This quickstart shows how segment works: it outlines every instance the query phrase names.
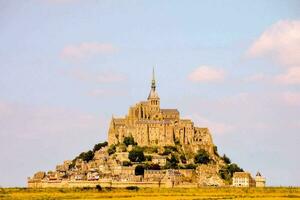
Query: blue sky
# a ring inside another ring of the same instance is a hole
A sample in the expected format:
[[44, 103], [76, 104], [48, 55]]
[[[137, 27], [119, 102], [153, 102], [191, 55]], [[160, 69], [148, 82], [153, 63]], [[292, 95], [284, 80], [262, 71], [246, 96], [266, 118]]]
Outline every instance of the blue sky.
[[155, 67], [162, 108], [179, 108], [182, 117], [192, 118], [196, 125], [210, 128], [220, 153], [224, 153], [246, 170], [255, 173], [258, 169], [267, 179], [268, 185], [300, 185], [300, 159], [295, 154], [299, 152], [300, 104], [300, 2], [298, 1], [162, 1], [33, 0], [25, 1], [0, 1], [0, 155], [2, 159], [0, 167], [0, 186], [25, 186], [27, 177], [32, 175], [35, 171], [54, 169], [55, 165], [67, 159], [71, 159], [81, 152], [90, 149], [94, 144], [106, 139], [108, 125], [112, 115], [121, 116], [125, 115], [129, 106], [147, 98], [150, 87], [151, 71]]

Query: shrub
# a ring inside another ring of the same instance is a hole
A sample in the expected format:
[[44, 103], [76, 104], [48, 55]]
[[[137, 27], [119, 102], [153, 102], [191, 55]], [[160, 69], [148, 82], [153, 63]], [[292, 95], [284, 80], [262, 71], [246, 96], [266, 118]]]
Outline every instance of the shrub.
[[170, 159], [167, 159], [167, 162], [164, 168], [167, 169], [177, 169], [178, 167], [179, 160], [178, 162], [178, 160], [174, 154], [172, 154]]
[[196, 169], [197, 165], [193, 164], [187, 164], [186, 166], [185, 164], [185, 169]]
[[225, 153], [222, 158], [226, 164], [230, 164], [231, 162], [230, 158], [227, 157]]
[[108, 150], [108, 154], [111, 155], [115, 153], [116, 151], [116, 146], [115, 145], [111, 145]]
[[135, 169], [135, 175], [144, 175], [144, 166], [142, 165], [137, 165]]
[[215, 146], [213, 147], [214, 153], [215, 155], [219, 156], [217, 146]]
[[94, 145], [93, 152], [95, 152], [99, 150], [103, 147], [107, 146], [108, 144], [108, 142], [104, 141], [106, 142], [99, 143]]
[[140, 189], [136, 186], [127, 186], [126, 189], [129, 190], [136, 190], [136, 191]]
[[146, 155], [145, 158], [146, 161], [152, 161], [152, 156], [150, 155]]
[[195, 163], [200, 164], [208, 164], [210, 160], [209, 154], [204, 150], [202, 149], [198, 151], [194, 158], [195, 162]]
[[127, 137], [125, 137], [123, 141], [123, 143], [127, 146], [131, 145], [135, 145], [138, 143], [135, 142], [133, 137], [131, 136]]
[[145, 161], [145, 158], [144, 153], [142, 148], [137, 147], [135, 148], [129, 152], [128, 159], [129, 157], [130, 161], [135, 162], [141, 162]]
[[90, 150], [86, 152], [82, 152], [77, 158], [82, 159], [84, 161], [88, 162], [93, 159], [94, 155], [94, 152]]
[[219, 172], [219, 176], [223, 179], [230, 182], [235, 171], [236, 172], [241, 172], [245, 171], [236, 164], [234, 163], [227, 165], [220, 169]]

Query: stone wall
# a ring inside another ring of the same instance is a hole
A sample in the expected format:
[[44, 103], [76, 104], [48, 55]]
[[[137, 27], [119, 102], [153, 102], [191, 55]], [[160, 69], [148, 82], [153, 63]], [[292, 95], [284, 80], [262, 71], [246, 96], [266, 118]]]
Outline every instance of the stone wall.
[[29, 182], [28, 183], [28, 187], [31, 188], [70, 188], [91, 187], [95, 188], [98, 184], [102, 187], [124, 188], [131, 186], [136, 186], [140, 188], [168, 188], [172, 187], [179, 188], [183, 188], [200, 187], [200, 185], [196, 183], [185, 183], [177, 185], [178, 184], [172, 185], [172, 183], [155, 181], [151, 182], [126, 182], [96, 181], [50, 181], [46, 182], [40, 181], [31, 181]]

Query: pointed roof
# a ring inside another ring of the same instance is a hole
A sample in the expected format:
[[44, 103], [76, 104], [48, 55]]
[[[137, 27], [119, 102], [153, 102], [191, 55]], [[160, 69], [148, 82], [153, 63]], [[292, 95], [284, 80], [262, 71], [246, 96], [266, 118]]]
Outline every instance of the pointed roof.
[[257, 176], [261, 176], [261, 173], [258, 171], [256, 175]]
[[151, 89], [149, 94], [148, 99], [159, 99], [159, 97], [156, 91], [156, 83], [154, 69], [153, 67], [152, 78], [151, 85]]

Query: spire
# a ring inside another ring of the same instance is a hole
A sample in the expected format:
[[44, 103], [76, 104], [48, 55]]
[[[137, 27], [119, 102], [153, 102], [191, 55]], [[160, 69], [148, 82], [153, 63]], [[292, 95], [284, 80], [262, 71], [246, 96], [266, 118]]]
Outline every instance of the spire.
[[153, 66], [152, 79], [151, 88], [155, 90], [156, 86], [155, 75], [154, 68]]
[[155, 76], [154, 67], [152, 73], [151, 89], [149, 94], [148, 99], [159, 99], [158, 95], [156, 91], [156, 85]]

